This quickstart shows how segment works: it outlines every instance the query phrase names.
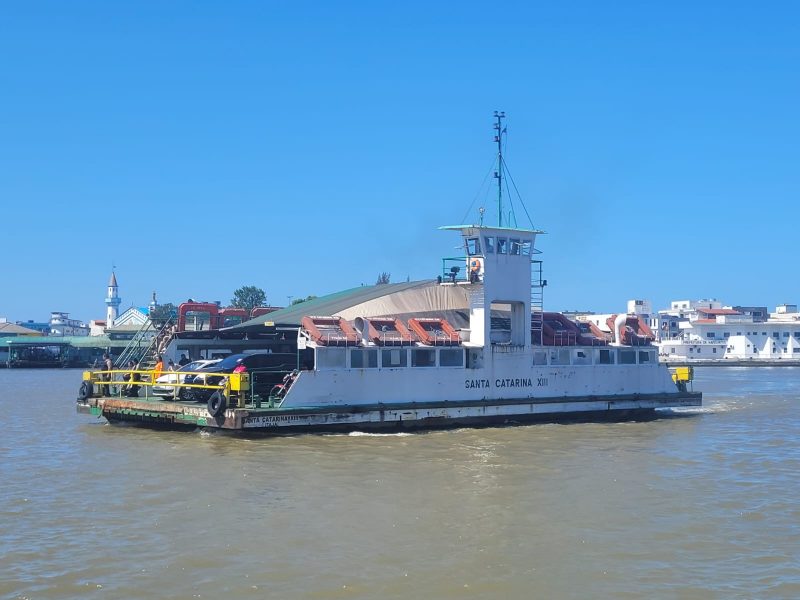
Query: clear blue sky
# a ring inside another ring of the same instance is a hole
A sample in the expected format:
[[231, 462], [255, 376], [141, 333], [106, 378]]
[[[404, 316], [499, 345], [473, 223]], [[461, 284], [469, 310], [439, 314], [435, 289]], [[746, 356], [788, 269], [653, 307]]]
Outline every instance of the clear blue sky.
[[395, 281], [433, 277], [440, 271], [440, 256], [453, 255], [457, 239], [435, 227], [460, 221], [478, 193], [493, 156], [491, 114], [497, 108], [508, 113], [508, 165], [542, 236], [549, 309], [619, 310], [630, 297], [650, 298], [658, 308], [673, 298], [715, 297], [734, 304], [800, 303], [800, 282], [796, 275], [800, 226], [800, 70], [800, 5], [792, 2], [565, 2], [473, 3], [235, 2], [6, 2], [0, 14], [0, 202], [3, 220], [0, 317], [43, 320], [51, 310], [65, 310], [82, 319], [104, 318], [103, 296], [113, 260], [124, 306], [146, 304], [153, 289], [164, 302], [190, 298], [228, 301], [239, 285], [262, 286], [273, 304], [286, 304], [288, 296], [320, 295], [374, 281], [383, 270]]

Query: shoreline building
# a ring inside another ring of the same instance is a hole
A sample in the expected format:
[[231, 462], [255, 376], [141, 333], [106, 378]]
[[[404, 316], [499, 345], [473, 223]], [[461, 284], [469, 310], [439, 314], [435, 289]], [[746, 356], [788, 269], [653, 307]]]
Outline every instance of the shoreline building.
[[[679, 315], [675, 314], [669, 317], [678, 320], [679, 334], [661, 340], [659, 344], [661, 358], [666, 361], [749, 360], [757, 361], [800, 360], [800, 313], [796, 304], [785, 304], [777, 306], [774, 312], [769, 313], [766, 307], [756, 306], [723, 306], [718, 301], [711, 305], [706, 301], [700, 301], [693, 306], [681, 307]], [[671, 312], [659, 310], [659, 314]]]
[[50, 336], [72, 336], [81, 337], [89, 335], [90, 329], [84, 322], [76, 319], [69, 319], [69, 312], [53, 311], [50, 318]]

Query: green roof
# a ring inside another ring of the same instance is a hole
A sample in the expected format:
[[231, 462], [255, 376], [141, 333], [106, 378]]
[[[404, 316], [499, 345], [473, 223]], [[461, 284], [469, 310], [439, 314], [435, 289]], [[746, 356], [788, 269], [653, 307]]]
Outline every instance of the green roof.
[[330, 316], [356, 305], [387, 295], [430, 284], [433, 280], [384, 284], [369, 286], [361, 286], [305, 301], [255, 318], [238, 325], [224, 329], [223, 331], [238, 332], [263, 328], [266, 322], [271, 322], [278, 326], [300, 326], [303, 316]]
[[125, 347], [129, 342], [129, 340], [112, 340], [106, 335], [100, 336], [40, 336], [36, 337], [32, 336], [8, 338], [4, 339], [0, 338], [0, 344], [19, 346], [68, 345], [78, 348], [94, 348]]

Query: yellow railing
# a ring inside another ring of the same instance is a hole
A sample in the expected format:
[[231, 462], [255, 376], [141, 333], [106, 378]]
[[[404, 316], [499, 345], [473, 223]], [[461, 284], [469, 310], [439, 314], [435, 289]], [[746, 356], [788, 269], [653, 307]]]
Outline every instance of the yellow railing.
[[[143, 387], [145, 391], [145, 399], [149, 396], [148, 392], [151, 387], [208, 389], [223, 392], [227, 398], [236, 397], [238, 407], [244, 407], [246, 396], [250, 388], [250, 373], [233, 373], [168, 371], [114, 369], [116, 370], [91, 370], [83, 372], [83, 381], [89, 388], [81, 388], [86, 390], [86, 398], [100, 395], [99, 391], [105, 386], [117, 388], [116, 395], [123, 396], [123, 389], [130, 386]], [[183, 383], [186, 377], [192, 378], [196, 376], [211, 377], [219, 377], [223, 378], [221, 382], [216, 384], [202, 383]], [[156, 381], [165, 376], [176, 379], [174, 381]]]

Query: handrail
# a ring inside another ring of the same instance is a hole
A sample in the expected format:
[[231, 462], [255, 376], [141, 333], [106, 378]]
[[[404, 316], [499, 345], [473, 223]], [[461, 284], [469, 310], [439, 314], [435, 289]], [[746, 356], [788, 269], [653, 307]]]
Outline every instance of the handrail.
[[[110, 397], [112, 386], [117, 388], [117, 393], [121, 398], [125, 387], [144, 387], [146, 401], [149, 388], [156, 386], [176, 388], [185, 388], [206, 389], [220, 391], [229, 397], [236, 397], [236, 405], [240, 408], [245, 408], [247, 393], [251, 389], [250, 382], [250, 374], [246, 372], [236, 373], [224, 373], [204, 371], [193, 372], [187, 371], [168, 371], [115, 369], [111, 370], [97, 370], [83, 371], [83, 384], [78, 402], [84, 401], [95, 395], [95, 387], [103, 388], [107, 386]], [[200, 375], [222, 377], [222, 381], [217, 384], [203, 383], [185, 383], [181, 380], [186, 376], [197, 376]], [[159, 377], [176, 374], [176, 381], [158, 382]], [[128, 375], [128, 380], [114, 377]], [[141, 379], [142, 375], [150, 379]], [[133, 378], [139, 376], [138, 380]], [[139, 398], [135, 396], [130, 399]]]

